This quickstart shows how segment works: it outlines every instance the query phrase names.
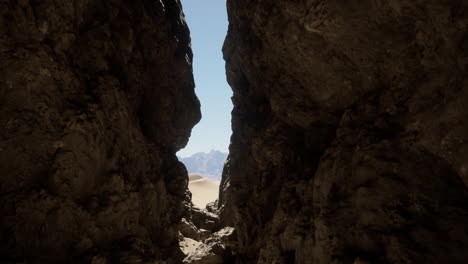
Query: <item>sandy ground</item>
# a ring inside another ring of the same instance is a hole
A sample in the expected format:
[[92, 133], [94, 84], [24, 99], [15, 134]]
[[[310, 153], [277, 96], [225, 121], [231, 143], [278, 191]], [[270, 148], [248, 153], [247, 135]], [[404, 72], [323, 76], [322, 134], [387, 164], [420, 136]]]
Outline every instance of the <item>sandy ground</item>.
[[197, 174], [189, 174], [189, 185], [188, 187], [192, 194], [192, 201], [194, 205], [200, 208], [205, 208], [206, 204], [214, 201], [218, 198], [219, 186], [220, 183], [218, 181], [214, 181]]

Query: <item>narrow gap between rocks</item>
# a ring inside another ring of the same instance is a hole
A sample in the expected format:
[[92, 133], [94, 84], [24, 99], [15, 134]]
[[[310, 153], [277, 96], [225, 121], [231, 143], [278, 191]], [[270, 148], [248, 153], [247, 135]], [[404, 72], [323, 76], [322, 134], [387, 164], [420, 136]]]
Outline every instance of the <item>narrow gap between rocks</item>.
[[231, 100], [232, 92], [226, 80], [225, 69], [222, 51], [222, 47], [227, 31], [228, 24], [225, 1], [213, 0], [198, 1], [188, 0], [182, 0], [186, 21], [190, 29], [193, 54], [193, 70], [195, 82], [195, 90], [201, 104], [202, 119], [193, 129], [188, 145], [177, 154], [180, 161], [186, 166], [189, 177], [189, 190], [191, 194], [191, 203], [187, 213], [180, 223], [179, 232], [179, 238], [181, 249], [185, 256], [184, 263], [229, 263], [229, 259], [232, 259], [235, 237], [235, 233], [233, 227], [222, 227], [217, 212], [217, 201], [219, 194], [219, 189], [224, 163], [227, 158], [231, 132], [231, 116], [232, 104]]

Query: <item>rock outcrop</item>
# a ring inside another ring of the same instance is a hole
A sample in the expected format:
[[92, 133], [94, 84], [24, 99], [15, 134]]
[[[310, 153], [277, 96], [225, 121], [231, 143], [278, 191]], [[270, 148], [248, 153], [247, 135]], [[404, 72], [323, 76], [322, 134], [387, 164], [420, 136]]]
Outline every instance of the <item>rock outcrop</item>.
[[[468, 49], [468, 3], [462, 0], [410, 1], [333, 0], [269, 1], [228, 0], [230, 27], [224, 48], [228, 80], [234, 91], [233, 133], [229, 160], [224, 169], [218, 210], [210, 206], [210, 212], [220, 212], [221, 224], [216, 215], [200, 210], [188, 211], [187, 171], [174, 154], [187, 143], [192, 126], [200, 119], [199, 102], [194, 94], [189, 33], [183, 17], [179, 0], [92, 1], [2, 0], [0, 8], [0, 263], [183, 263], [234, 263], [295, 264], [342, 263], [468, 263], [468, 257]], [[184, 256], [179, 247], [179, 229], [189, 239], [183, 240], [195, 250]]]
[[226, 227], [214, 233], [202, 242], [190, 239], [183, 240], [181, 244], [187, 255], [184, 259], [184, 263], [191, 264], [227, 264], [234, 263], [233, 250], [236, 246], [235, 240], [236, 236], [235, 229], [232, 227]]
[[336, 263], [468, 263], [468, 97], [468, 2], [460, 0], [434, 1], [375, 1], [367, 0], [335, 1], [310, 0], [296, 1], [262, 1], [228, 0], [229, 30], [224, 49], [228, 80], [234, 91], [233, 130], [229, 160], [224, 169], [219, 203], [223, 224], [236, 226], [239, 247], [239, 263]]
[[179, 244], [185, 256], [182, 263], [193, 264], [225, 264], [234, 263], [235, 259], [237, 244], [237, 239], [235, 229], [229, 226], [223, 227], [220, 224], [220, 220], [218, 215], [210, 211], [214, 210], [215, 202], [203, 209], [193, 206], [187, 208], [185, 218], [183, 218], [179, 225]]
[[0, 0], [0, 206], [1, 210], [0, 233], [0, 262], [52, 263], [180, 263], [183, 256], [178, 245], [178, 224], [184, 212], [187, 186], [187, 172], [174, 154], [187, 143], [192, 126], [200, 119], [199, 103], [194, 93], [189, 33], [183, 17], [179, 0], [152, 1], [148, 0], [123, 1], [119, 0], [102, 1]]

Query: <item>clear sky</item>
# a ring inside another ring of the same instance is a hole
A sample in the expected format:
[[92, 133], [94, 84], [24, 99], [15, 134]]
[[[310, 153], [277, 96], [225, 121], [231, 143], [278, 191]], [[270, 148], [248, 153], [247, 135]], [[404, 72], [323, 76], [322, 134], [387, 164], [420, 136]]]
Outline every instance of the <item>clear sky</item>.
[[230, 140], [231, 132], [231, 116], [232, 104], [231, 100], [232, 92], [226, 80], [225, 69], [225, 65], [222, 54], [222, 45], [227, 32], [228, 23], [226, 11], [226, 4], [225, 0], [182, 0], [183, 7], [187, 22], [190, 28], [194, 58], [193, 65], [196, 89], [196, 93], [201, 103], [202, 119], [198, 125], [196, 125], [192, 131], [192, 135], [186, 148], [178, 152], [179, 156], [186, 157], [198, 152], [208, 152], [213, 149], [227, 152]]

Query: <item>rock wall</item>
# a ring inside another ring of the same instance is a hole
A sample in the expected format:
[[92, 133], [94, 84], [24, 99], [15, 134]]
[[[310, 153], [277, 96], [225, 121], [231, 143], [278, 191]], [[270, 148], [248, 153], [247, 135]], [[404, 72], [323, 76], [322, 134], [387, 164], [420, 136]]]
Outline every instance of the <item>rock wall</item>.
[[269, 1], [228, 0], [229, 30], [224, 49], [228, 80], [234, 91], [233, 130], [229, 161], [224, 170], [220, 196], [221, 218], [225, 225], [235, 224], [239, 245], [240, 263], [355, 263], [468, 263], [468, 71], [468, 2], [461, 0], [414, 1], [395, 0], [387, 1], [356, 0], [344, 1], [327, 0]]
[[177, 225], [185, 209], [183, 202], [186, 198], [187, 180], [186, 169], [176, 160], [175, 152], [186, 145], [192, 127], [200, 119], [199, 102], [195, 95], [191, 64], [192, 58], [189, 33], [182, 14], [180, 0], [130, 0], [73, 0], [65, 1], [43, 0], [5, 0], [0, 2], [0, 220], [0, 262], [49, 263], [164, 263], [180, 263], [181, 254], [177, 240]]

